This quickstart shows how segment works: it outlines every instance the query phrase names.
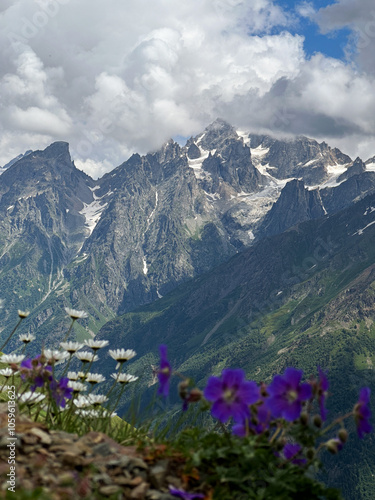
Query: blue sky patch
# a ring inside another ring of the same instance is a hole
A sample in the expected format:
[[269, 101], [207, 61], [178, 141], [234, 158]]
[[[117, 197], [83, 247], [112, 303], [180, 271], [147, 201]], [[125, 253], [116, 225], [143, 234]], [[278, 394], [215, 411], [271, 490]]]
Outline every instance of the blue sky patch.
[[[277, 3], [292, 14], [296, 16], [297, 21], [295, 26], [288, 29], [293, 34], [299, 34], [305, 36], [304, 49], [308, 59], [318, 51], [326, 56], [344, 60], [345, 58], [345, 48], [348, 42], [348, 38], [351, 32], [347, 28], [326, 34], [321, 34], [318, 25], [309, 19], [299, 16], [296, 10], [297, 6], [303, 3], [290, 0], [279, 0]], [[316, 10], [335, 3], [333, 0], [318, 0], [311, 2], [307, 2], [312, 4]]]

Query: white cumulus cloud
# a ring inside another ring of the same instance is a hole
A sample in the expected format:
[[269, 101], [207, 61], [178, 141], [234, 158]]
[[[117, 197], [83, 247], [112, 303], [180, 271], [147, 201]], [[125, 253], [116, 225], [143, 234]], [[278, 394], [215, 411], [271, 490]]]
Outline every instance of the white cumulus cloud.
[[[41, 149], [55, 140], [68, 140], [77, 166], [96, 177], [120, 164], [133, 152], [145, 153], [158, 147], [171, 136], [190, 136], [199, 132], [218, 116], [242, 128], [284, 134], [306, 134], [342, 145], [345, 152], [367, 154], [374, 132], [375, 89], [371, 72], [321, 55], [307, 59], [303, 49], [304, 37], [288, 32], [296, 19], [272, 0], [192, 0], [185, 2], [170, 0], [153, 0], [151, 9], [149, 0], [79, 0], [19, 0], [12, 2], [3, 2], [0, 9], [0, 130], [0, 166], [26, 149]], [[314, 12], [309, 2], [300, 3], [298, 13], [316, 19], [324, 30], [338, 29], [349, 22], [344, 14], [350, 3], [342, 0], [335, 4], [341, 16], [335, 24], [329, 8]]]

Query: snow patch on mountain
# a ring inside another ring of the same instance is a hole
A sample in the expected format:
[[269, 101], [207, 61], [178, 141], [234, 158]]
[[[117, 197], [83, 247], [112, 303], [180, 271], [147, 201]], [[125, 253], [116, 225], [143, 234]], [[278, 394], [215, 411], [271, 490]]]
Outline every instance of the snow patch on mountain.
[[96, 198], [94, 201], [89, 204], [83, 203], [84, 207], [79, 213], [85, 217], [85, 225], [89, 230], [89, 235], [91, 235], [96, 226], [100, 219], [104, 208], [108, 205], [107, 203], [101, 204], [100, 199]]
[[146, 259], [147, 258], [143, 257], [143, 274], [146, 276], [148, 272], [148, 268], [147, 264]]
[[211, 155], [215, 154], [216, 149], [209, 151], [205, 150], [199, 147], [199, 148], [201, 152], [201, 156], [199, 158], [193, 159], [188, 158], [188, 163], [189, 167], [193, 169], [195, 177], [199, 180], [206, 179], [211, 177], [210, 174], [203, 169], [203, 163], [208, 157], [211, 152]]
[[357, 235], [362, 235], [365, 230], [372, 225], [375, 224], [375, 221], [370, 222], [372, 223], [367, 224], [364, 228], [360, 229], [354, 233], [353, 234], [352, 236]]

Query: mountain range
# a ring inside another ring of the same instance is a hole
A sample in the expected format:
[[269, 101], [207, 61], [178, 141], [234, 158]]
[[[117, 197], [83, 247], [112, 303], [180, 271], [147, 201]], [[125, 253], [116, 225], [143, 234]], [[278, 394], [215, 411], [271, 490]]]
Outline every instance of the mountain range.
[[[111, 347], [133, 348], [139, 353], [131, 369], [142, 376], [144, 390], [150, 394], [154, 389], [150, 366], [157, 363], [157, 345], [166, 342], [175, 368], [194, 377], [199, 385], [226, 366], [242, 367], [250, 378], [265, 381], [291, 364], [313, 373], [318, 363], [329, 371], [332, 382], [332, 410], [349, 411], [361, 384], [375, 388], [375, 335], [373, 298], [375, 287], [375, 158], [354, 160], [337, 149], [305, 137], [282, 139], [240, 131], [219, 119], [182, 146], [170, 139], [161, 149], [143, 156], [136, 154], [96, 181], [75, 167], [66, 142], [55, 142], [43, 151], [26, 151], [0, 170], [0, 292], [4, 300], [0, 336], [4, 341], [17, 320], [17, 309], [33, 311], [20, 330], [37, 334], [34, 350], [57, 345], [69, 325], [63, 307], [87, 310], [88, 318], [75, 323], [74, 337], [79, 340], [95, 336], [111, 340]], [[356, 461], [351, 456], [352, 451], [343, 452], [344, 466], [340, 469], [328, 461], [331, 483], [342, 488], [347, 498], [370, 499], [375, 487], [375, 441], [372, 437], [355, 447]], [[98, 370], [109, 374], [112, 368], [106, 354], [98, 361]], [[19, 350], [19, 342], [13, 338], [4, 351]]]

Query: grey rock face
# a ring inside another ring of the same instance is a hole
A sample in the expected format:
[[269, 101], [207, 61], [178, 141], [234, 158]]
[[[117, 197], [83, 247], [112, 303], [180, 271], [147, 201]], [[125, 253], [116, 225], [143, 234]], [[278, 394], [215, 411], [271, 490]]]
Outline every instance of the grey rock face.
[[311, 186], [320, 184], [328, 178], [327, 166], [331, 165], [341, 164], [343, 165], [351, 162], [350, 157], [340, 152], [337, 148], [331, 149], [325, 142], [319, 143], [315, 140], [304, 137], [299, 137], [293, 140], [281, 140], [273, 139], [267, 136], [262, 136], [250, 134], [250, 144], [252, 149], [260, 148], [264, 150], [264, 154], [261, 156], [260, 163], [263, 165], [268, 165], [267, 170], [271, 175], [278, 179], [298, 178], [302, 178], [306, 184]]
[[364, 173], [366, 170], [366, 166], [364, 162], [358, 157], [356, 159], [348, 169], [342, 175], [338, 177], [338, 182], [341, 182], [350, 178], [350, 177]]
[[325, 188], [320, 190], [321, 199], [328, 214], [334, 213], [365, 197], [366, 196], [375, 192], [375, 172], [368, 171], [361, 174], [353, 175], [336, 187], [332, 188]]
[[194, 143], [189, 146], [187, 151], [187, 155], [189, 159], [197, 159], [201, 157], [201, 153], [197, 145], [195, 144]]
[[[32, 152], [13, 163], [0, 177], [0, 292], [8, 303], [4, 318], [17, 309], [38, 308], [31, 331], [41, 327], [52, 340], [53, 324], [48, 322], [56, 309], [63, 310], [64, 304], [89, 311], [90, 319], [84, 326], [95, 331], [109, 318], [160, 298], [182, 282], [207, 271], [265, 236], [281, 232], [300, 222], [335, 212], [375, 189], [375, 172], [363, 172], [363, 165], [356, 161], [346, 170], [347, 177], [338, 186], [312, 191], [304, 187], [330, 175], [328, 165], [345, 165], [348, 158], [339, 151], [306, 138], [286, 142], [265, 136], [244, 135], [222, 120], [217, 120], [201, 134], [190, 139], [184, 148], [171, 139], [158, 151], [142, 156], [135, 154], [125, 162], [96, 181], [77, 169], [71, 159], [67, 142], [56, 142], [43, 151]], [[294, 180], [286, 185], [282, 178], [300, 174], [303, 180]]]
[[318, 189], [310, 190], [306, 189], [303, 181], [295, 179], [287, 183], [282, 191], [280, 196], [265, 217], [259, 229], [259, 236], [270, 236], [284, 232], [287, 229], [299, 223], [307, 220], [316, 219], [324, 216], [326, 212], [323, 206], [319, 191]]

